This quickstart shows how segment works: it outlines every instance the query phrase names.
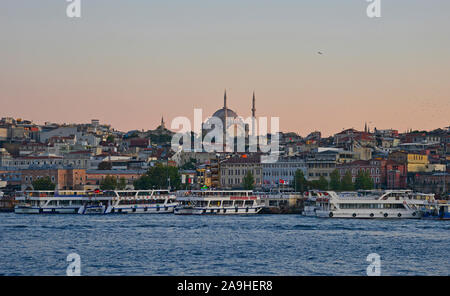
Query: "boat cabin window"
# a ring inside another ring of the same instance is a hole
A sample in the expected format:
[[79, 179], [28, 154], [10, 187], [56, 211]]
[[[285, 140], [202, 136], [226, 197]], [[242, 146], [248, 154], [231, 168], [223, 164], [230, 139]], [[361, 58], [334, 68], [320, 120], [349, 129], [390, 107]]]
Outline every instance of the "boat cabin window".
[[234, 204], [236, 207], [240, 207], [243, 206], [244, 202], [243, 200], [236, 200], [234, 203]]
[[210, 201], [210, 205], [208, 206], [213, 207], [220, 207], [221, 205], [221, 201]]
[[245, 201], [245, 206], [252, 206], [253, 204], [253, 200], [249, 200]]
[[197, 206], [202, 207], [207, 207], [208, 205], [208, 201], [204, 201], [202, 200], [197, 202]]
[[229, 200], [225, 200], [224, 202], [223, 200], [223, 207], [231, 207], [233, 205], [233, 201]]

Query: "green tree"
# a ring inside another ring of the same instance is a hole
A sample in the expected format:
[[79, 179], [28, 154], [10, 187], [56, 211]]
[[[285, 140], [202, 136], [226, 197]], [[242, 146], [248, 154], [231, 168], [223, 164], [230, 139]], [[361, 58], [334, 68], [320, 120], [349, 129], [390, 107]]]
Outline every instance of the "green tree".
[[340, 188], [344, 191], [350, 191], [354, 190], [354, 185], [352, 179], [352, 175], [350, 171], [347, 171], [342, 179]]
[[126, 188], [127, 182], [125, 178], [123, 177], [122, 176], [119, 180], [119, 181], [117, 185], [117, 189], [120, 190], [124, 190]]
[[328, 182], [324, 176], [320, 176], [319, 180], [318, 181], [318, 189], [321, 190], [328, 190], [329, 183]]
[[133, 185], [134, 185], [135, 190], [145, 190], [152, 189], [152, 182], [150, 177], [146, 174], [134, 181]]
[[100, 183], [100, 189], [103, 190], [115, 190], [117, 187], [117, 180], [115, 177], [107, 175]]
[[168, 188], [170, 178], [170, 186], [175, 189], [179, 189], [181, 185], [181, 177], [177, 168], [160, 164], [156, 164], [156, 165], [150, 168], [147, 173], [140, 178], [134, 182], [135, 189], [145, 190], [152, 189], [157, 189]]
[[302, 170], [300, 169], [298, 169], [295, 173], [294, 181], [295, 191], [298, 192], [303, 192], [307, 190], [307, 181]]
[[55, 186], [57, 186], [51, 181], [50, 177], [46, 176], [47, 177], [40, 178], [33, 181], [32, 183], [34, 190], [38, 190], [49, 191], [55, 190]]
[[254, 181], [255, 183], [254, 177], [251, 171], [249, 169], [246, 174], [244, 178], [243, 179], [243, 186], [245, 190], [253, 190], [254, 186]]
[[309, 182], [308, 181], [308, 185], [310, 189], [321, 190], [328, 190], [328, 181], [324, 178], [326, 177], [322, 176], [318, 179], [320, 180], [313, 180]]
[[334, 191], [338, 191], [340, 190], [341, 180], [339, 171], [336, 168], [330, 175], [330, 189]]
[[112, 135], [108, 135], [107, 139], [106, 140], [107, 143], [113, 143], [115, 139], [116, 138]]
[[355, 180], [355, 189], [358, 190], [362, 189], [363, 190], [369, 190], [374, 188], [374, 184], [369, 172], [370, 171], [366, 171], [360, 170]]
[[185, 170], [195, 170], [196, 168], [196, 159], [192, 158], [190, 158], [190, 160], [180, 167], [180, 169]]
[[307, 184], [308, 188], [311, 189], [315, 189], [315, 190], [319, 189], [319, 184], [318, 180], [311, 180], [313, 181], [308, 181]]

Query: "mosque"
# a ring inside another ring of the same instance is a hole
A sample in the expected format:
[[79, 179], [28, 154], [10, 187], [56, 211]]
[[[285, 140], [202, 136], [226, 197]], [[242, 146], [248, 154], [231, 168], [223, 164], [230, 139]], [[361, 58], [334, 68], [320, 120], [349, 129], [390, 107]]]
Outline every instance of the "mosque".
[[[249, 134], [249, 124], [244, 122], [242, 118], [234, 111], [228, 108], [227, 103], [227, 94], [225, 89], [224, 98], [224, 104], [222, 108], [217, 110], [205, 123], [212, 128], [203, 128], [203, 135], [205, 135], [215, 127], [215, 125], [211, 118], [211, 117], [218, 118], [222, 122], [223, 132], [223, 143], [225, 143], [226, 136], [233, 133], [237, 137], [243, 137], [247, 138]], [[251, 110], [252, 114], [252, 135], [255, 135], [255, 126], [256, 110], [255, 105], [256, 101], [255, 97], [255, 93], [253, 91], [252, 106]]]

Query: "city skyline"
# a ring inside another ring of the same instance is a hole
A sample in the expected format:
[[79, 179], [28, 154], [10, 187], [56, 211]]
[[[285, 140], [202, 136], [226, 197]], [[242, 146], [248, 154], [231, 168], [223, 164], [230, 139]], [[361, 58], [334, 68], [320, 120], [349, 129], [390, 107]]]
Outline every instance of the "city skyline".
[[250, 117], [252, 93], [256, 90], [257, 116], [280, 116], [280, 131], [294, 131], [303, 136], [317, 129], [328, 136], [348, 128], [362, 129], [366, 121], [371, 128], [407, 130], [430, 130], [448, 126], [450, 87], [445, 79], [450, 73], [448, 53], [450, 38], [446, 31], [450, 24], [447, 14], [450, 4], [443, 1], [399, 1], [383, 3], [383, 18], [370, 20], [365, 14], [366, 2], [355, 0], [344, 3], [325, 1], [319, 4], [305, 2], [235, 1], [209, 3], [199, 0], [187, 3], [180, 1], [125, 4], [118, 1], [82, 2], [82, 18], [76, 20], [67, 18], [65, 12], [66, 2], [42, 1], [33, 3], [7, 0], [0, 4], [0, 34], [4, 47], [0, 54], [0, 92], [1, 115], [29, 119], [41, 124], [46, 121], [81, 123], [96, 118], [120, 130], [149, 129], [157, 126], [163, 115], [169, 128], [171, 120], [178, 116], [192, 117], [194, 108], [202, 108], [205, 118], [221, 106], [223, 89], [227, 89], [230, 108], [243, 117]]

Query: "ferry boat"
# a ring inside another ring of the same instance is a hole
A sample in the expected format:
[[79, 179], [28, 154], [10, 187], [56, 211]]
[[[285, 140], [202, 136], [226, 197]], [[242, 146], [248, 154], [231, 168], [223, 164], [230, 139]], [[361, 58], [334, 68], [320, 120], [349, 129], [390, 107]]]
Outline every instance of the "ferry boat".
[[371, 190], [367, 191], [349, 192], [338, 193], [331, 191], [324, 192], [322, 196], [316, 199], [316, 217], [343, 218], [359, 218], [372, 219], [376, 218], [385, 219], [402, 219], [406, 218], [413, 219], [419, 219], [422, 215], [421, 208], [431, 200], [434, 200], [434, 194], [428, 194], [415, 193], [410, 190], [390, 190], [380, 191]]
[[199, 190], [197, 191], [179, 191], [176, 198], [179, 203], [174, 212], [177, 215], [226, 215], [249, 214], [258, 214], [262, 209], [261, 200], [259, 196], [254, 195], [251, 190], [229, 190], [225, 191], [215, 190]]
[[99, 213], [101, 209], [105, 210], [107, 205], [111, 201], [111, 197], [103, 194], [101, 191], [70, 191], [26, 191], [17, 193], [15, 199], [19, 203], [14, 207], [14, 212], [18, 214], [82, 214]]
[[112, 213], [137, 213], [173, 213], [177, 204], [175, 195], [170, 193], [168, 190], [128, 190], [124, 191], [115, 191], [111, 192], [112, 197], [112, 202], [106, 211], [107, 214]]
[[167, 190], [139, 190], [107, 191], [96, 190], [94, 191], [32, 191], [18, 192], [16, 199], [18, 203], [15, 207], [14, 212], [20, 214], [98, 214], [121, 213], [173, 213], [174, 209], [177, 204], [174, 195], [170, 195]]

